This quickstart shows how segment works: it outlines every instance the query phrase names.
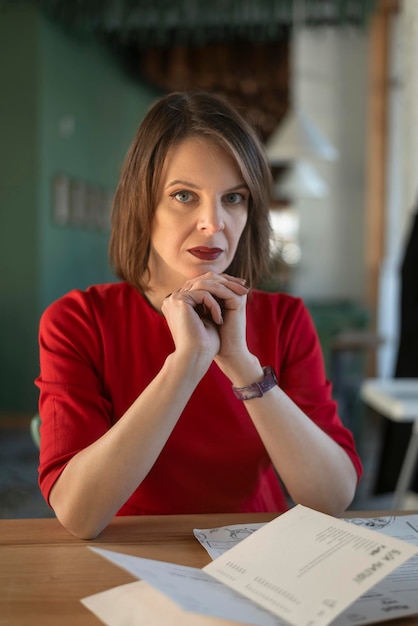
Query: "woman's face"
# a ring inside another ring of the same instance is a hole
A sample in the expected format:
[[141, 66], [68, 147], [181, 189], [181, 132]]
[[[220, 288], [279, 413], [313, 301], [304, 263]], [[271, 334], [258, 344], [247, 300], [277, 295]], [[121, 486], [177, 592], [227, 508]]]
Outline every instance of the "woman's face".
[[168, 293], [177, 289], [187, 280], [209, 271], [223, 273], [233, 260], [240, 237], [246, 225], [250, 192], [243, 179], [240, 169], [231, 155], [210, 141], [195, 137], [186, 139], [169, 150], [163, 167], [156, 210], [153, 218], [149, 259], [150, 287], [163, 289]]

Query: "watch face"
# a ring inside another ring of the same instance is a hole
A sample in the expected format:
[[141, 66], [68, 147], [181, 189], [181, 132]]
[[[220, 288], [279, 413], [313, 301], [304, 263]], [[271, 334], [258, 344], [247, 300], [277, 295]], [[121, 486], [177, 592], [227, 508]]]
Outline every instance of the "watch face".
[[263, 380], [259, 383], [259, 385], [263, 392], [264, 393], [266, 392], [274, 386], [275, 386], [277, 381], [276, 380], [274, 372], [272, 368], [268, 367], [269, 368], [264, 368], [265, 376]]

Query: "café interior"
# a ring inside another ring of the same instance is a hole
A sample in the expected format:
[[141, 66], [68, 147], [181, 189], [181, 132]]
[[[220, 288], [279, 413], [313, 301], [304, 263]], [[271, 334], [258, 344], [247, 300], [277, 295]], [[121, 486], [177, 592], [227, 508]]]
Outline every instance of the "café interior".
[[[411, 242], [417, 204], [418, 140], [418, 3], [414, 0], [278, 0], [145, 2], [121, 0], [75, 3], [58, 0], [0, 1], [0, 6], [0, 163], [0, 255], [2, 267], [0, 297], [0, 518], [40, 518], [54, 515], [42, 499], [37, 486], [38, 442], [33, 420], [37, 414], [38, 318], [49, 304], [72, 289], [115, 280], [109, 269], [107, 254], [110, 209], [121, 164], [133, 134], [147, 108], [161, 93], [198, 87], [223, 94], [241, 110], [255, 126], [265, 146], [274, 180], [271, 202], [271, 273], [260, 287], [302, 296], [311, 312], [321, 342], [327, 374], [332, 383], [342, 419], [352, 429], [366, 471], [352, 507], [361, 510], [389, 509], [418, 415], [418, 353], [406, 356], [409, 365], [398, 372], [399, 347], [404, 313], [400, 296], [408, 290], [409, 316], [415, 317], [415, 338], [408, 347], [418, 346], [418, 293], [401, 271]], [[418, 482], [412, 457], [406, 491], [397, 508], [418, 509]], [[372, 381], [392, 381], [408, 378], [406, 412], [396, 389], [368, 387]]]

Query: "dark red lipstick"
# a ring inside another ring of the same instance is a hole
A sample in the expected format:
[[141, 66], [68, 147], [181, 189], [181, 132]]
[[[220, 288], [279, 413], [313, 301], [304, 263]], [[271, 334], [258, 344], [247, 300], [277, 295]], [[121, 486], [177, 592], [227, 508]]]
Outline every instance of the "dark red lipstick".
[[192, 255], [201, 260], [208, 261], [214, 261], [222, 254], [223, 250], [218, 248], [214, 248], [202, 246], [203, 247], [195, 247], [188, 250]]

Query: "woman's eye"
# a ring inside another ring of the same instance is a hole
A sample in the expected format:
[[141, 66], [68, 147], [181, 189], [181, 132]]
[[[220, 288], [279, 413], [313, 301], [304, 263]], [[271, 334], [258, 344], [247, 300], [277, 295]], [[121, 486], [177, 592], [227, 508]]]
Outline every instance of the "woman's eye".
[[190, 201], [193, 197], [192, 193], [188, 191], [180, 191], [173, 194], [172, 195], [173, 198], [182, 203], [186, 203]]
[[231, 192], [225, 196], [226, 202], [229, 204], [236, 204], [243, 203], [245, 200], [243, 194], [235, 192]]

